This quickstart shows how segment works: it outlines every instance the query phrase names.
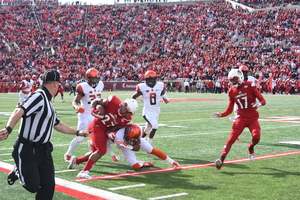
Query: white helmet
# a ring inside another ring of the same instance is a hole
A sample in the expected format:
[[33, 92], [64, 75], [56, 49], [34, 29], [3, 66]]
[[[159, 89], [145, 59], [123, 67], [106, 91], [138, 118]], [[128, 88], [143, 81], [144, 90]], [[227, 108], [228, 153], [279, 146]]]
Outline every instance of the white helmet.
[[235, 87], [236, 88], [240, 86], [243, 82], [244, 80], [244, 76], [241, 70], [237, 69], [233, 69], [229, 72], [228, 76], [229, 84], [231, 87]]
[[129, 114], [134, 115], [135, 113], [138, 109], [138, 104], [136, 100], [134, 99], [126, 99], [126, 100], [122, 102], [119, 104], [118, 113], [120, 116], [124, 116], [129, 115]]
[[125, 99], [127, 100], [123, 101], [127, 103], [127, 106], [129, 110], [132, 114], [133, 116], [135, 113], [138, 109], [138, 104], [136, 100], [134, 99]]

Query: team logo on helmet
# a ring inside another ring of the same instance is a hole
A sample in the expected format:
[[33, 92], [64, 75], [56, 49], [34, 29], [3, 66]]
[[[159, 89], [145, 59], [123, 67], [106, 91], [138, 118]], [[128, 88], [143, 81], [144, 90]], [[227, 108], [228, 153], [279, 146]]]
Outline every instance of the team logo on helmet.
[[125, 128], [124, 137], [124, 141], [128, 144], [132, 145], [136, 144], [141, 136], [141, 130], [139, 126], [135, 124], [131, 124], [129, 125]]

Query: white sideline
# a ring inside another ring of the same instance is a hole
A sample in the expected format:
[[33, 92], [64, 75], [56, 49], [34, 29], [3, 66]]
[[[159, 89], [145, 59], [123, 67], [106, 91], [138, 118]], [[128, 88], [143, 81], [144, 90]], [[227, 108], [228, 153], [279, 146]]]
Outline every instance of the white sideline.
[[[86, 193], [92, 195], [100, 197], [111, 200], [121, 200], [119, 199], [126, 200], [137, 200], [137, 199], [129, 197], [123, 195], [115, 194], [115, 193], [99, 189], [88, 186], [82, 184], [69, 181], [59, 178], [55, 178], [55, 180], [56, 184], [62, 186], [75, 190]], [[13, 165], [5, 163], [0, 161], [0, 167], [11, 170], [13, 169]]]

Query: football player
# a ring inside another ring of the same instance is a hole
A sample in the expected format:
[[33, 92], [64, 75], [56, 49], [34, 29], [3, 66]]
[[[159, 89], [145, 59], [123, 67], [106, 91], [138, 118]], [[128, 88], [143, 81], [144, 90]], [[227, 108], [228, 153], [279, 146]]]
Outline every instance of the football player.
[[[241, 70], [244, 76], [244, 82], [248, 82], [247, 81], [251, 82], [251, 85], [257, 87], [258, 89], [259, 84], [257, 79], [251, 76], [248, 76], [249, 71], [248, 67], [244, 66], [246, 65], [241, 65], [239, 68], [239, 70]], [[230, 120], [234, 121], [233, 122], [240, 116], [237, 113], [238, 107], [236, 103], [234, 106], [234, 109], [235, 117], [230, 117]], [[241, 139], [238, 137], [236, 141], [241, 142]]]
[[[216, 159], [215, 165], [217, 170], [220, 170], [223, 164], [225, 159], [231, 148], [231, 147], [238, 137], [241, 134], [245, 127], [248, 127], [252, 135], [252, 141], [248, 144], [249, 157], [250, 161], [254, 161], [255, 157], [254, 150], [254, 146], [259, 142], [261, 133], [260, 132], [261, 129], [258, 121], [259, 115], [257, 111], [257, 106], [262, 106], [266, 104], [265, 100], [261, 93], [257, 90], [256, 86], [254, 86], [249, 82], [244, 82], [244, 76], [241, 70], [237, 69], [233, 69], [229, 72], [228, 76], [230, 88], [228, 93], [229, 99], [229, 103], [227, 108], [224, 112], [220, 113], [216, 112], [211, 114], [212, 117], [225, 117], [231, 114], [233, 110], [234, 104], [236, 103], [238, 107], [237, 113], [239, 116], [235, 121], [232, 127], [230, 136], [225, 145], [221, 154], [220, 159]], [[257, 98], [260, 102], [255, 102]]]
[[136, 86], [136, 91], [132, 96], [133, 99], [135, 99], [141, 95], [143, 96], [144, 107], [143, 110], [143, 117], [146, 121], [146, 128], [145, 132], [148, 136], [148, 142], [150, 145], [156, 132], [159, 126], [158, 122], [159, 118], [160, 108], [160, 98], [162, 97], [165, 103], [169, 103], [169, 99], [165, 93], [166, 87], [164, 83], [162, 82], [157, 82], [157, 76], [155, 72], [151, 70], [150, 70], [145, 73], [144, 77], [145, 79], [145, 83], [141, 83]]
[[[83, 82], [77, 85], [76, 88], [77, 95], [74, 98], [73, 103], [72, 101], [72, 106], [78, 113], [78, 117], [77, 128], [81, 130], [87, 130], [88, 126], [90, 123], [94, 118], [91, 113], [91, 109], [90, 105], [92, 101], [93, 100], [101, 97], [101, 92], [103, 91], [104, 85], [102, 81], [100, 81], [100, 76], [99, 71], [93, 68], [91, 68], [86, 71], [86, 78], [87, 82]], [[69, 162], [73, 152], [75, 150], [79, 143], [83, 141], [84, 137], [78, 136], [72, 140], [69, 146], [69, 147], [68, 151], [64, 154], [64, 161]], [[80, 107], [79, 105], [80, 102]]]
[[[118, 97], [114, 96], [109, 96], [105, 99], [102, 98], [93, 100], [91, 104], [91, 114], [95, 117], [88, 127], [88, 131], [90, 132], [90, 137], [92, 141], [92, 152], [89, 152], [82, 156], [77, 158], [74, 156], [71, 157], [70, 163], [68, 167], [70, 169], [77, 165], [81, 163], [86, 162], [85, 166], [81, 172], [76, 176], [79, 178], [92, 179], [88, 174], [90, 170], [93, 166], [102, 156], [106, 154], [107, 148], [107, 140], [106, 131], [111, 129], [111, 131], [115, 131], [131, 123], [132, 116], [138, 109], [138, 103], [133, 99], [128, 99], [122, 102]], [[98, 104], [102, 105], [105, 109], [105, 115], [99, 115], [99, 111], [95, 109]]]
[[63, 87], [61, 82], [60, 81], [58, 89], [54, 97], [53, 98], [53, 103], [55, 100], [55, 98], [58, 94], [59, 92], [61, 94], [62, 102], [62, 103], [66, 101], [63, 99]]
[[132, 169], [137, 170], [141, 168], [142, 167], [151, 167], [155, 165], [151, 162], [149, 162], [137, 161], [135, 154], [135, 151], [139, 151], [140, 149], [147, 152], [148, 154], [152, 154], [163, 160], [164, 160], [171, 164], [174, 168], [179, 169], [180, 169], [179, 163], [173, 160], [163, 152], [162, 151], [151, 146], [146, 140], [142, 138], [142, 135], [143, 131], [141, 127], [135, 124], [131, 124], [126, 126], [115, 132], [110, 132], [110, 130], [109, 130], [105, 133], [107, 134], [109, 139], [108, 139], [111, 143], [115, 143], [120, 152], [125, 160], [132, 168]]
[[33, 83], [33, 81], [31, 80], [29, 75], [26, 75], [25, 78], [25, 80], [22, 80], [20, 88], [19, 97], [19, 103], [20, 103], [31, 94], [32, 87]]

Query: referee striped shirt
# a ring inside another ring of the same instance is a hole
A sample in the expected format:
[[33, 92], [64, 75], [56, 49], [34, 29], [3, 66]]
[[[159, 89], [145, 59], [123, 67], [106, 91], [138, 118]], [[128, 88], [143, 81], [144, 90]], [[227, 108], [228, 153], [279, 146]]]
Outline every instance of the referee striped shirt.
[[30, 142], [42, 144], [46, 143], [50, 141], [53, 133], [53, 126], [59, 124], [59, 120], [57, 116], [56, 117], [56, 112], [51, 102], [52, 96], [46, 87], [42, 86], [42, 87], [34, 92], [18, 106], [24, 110], [24, 114], [22, 117], [21, 124], [19, 130], [19, 136]]

